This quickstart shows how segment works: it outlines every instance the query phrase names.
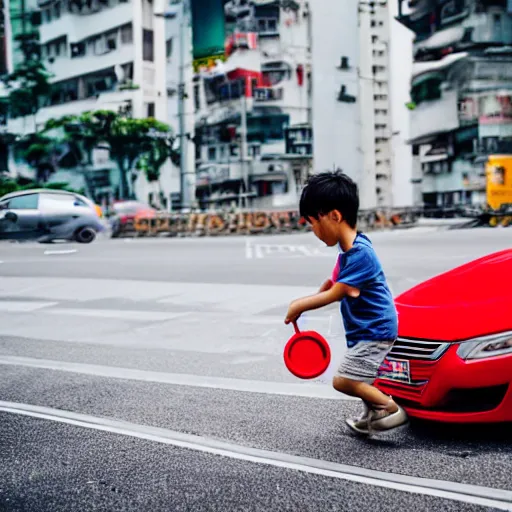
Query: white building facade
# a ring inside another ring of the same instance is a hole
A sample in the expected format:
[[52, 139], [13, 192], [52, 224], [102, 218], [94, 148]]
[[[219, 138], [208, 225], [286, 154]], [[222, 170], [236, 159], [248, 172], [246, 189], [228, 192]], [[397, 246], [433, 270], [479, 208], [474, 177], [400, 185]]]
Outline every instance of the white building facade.
[[[21, 135], [31, 133], [42, 128], [48, 120], [100, 109], [118, 111], [137, 118], [151, 117], [167, 122], [167, 113], [165, 24], [164, 19], [154, 15], [163, 11], [163, 5], [147, 0], [38, 0], [42, 23], [39, 29], [42, 56], [47, 69], [52, 75], [52, 94], [41, 107], [36, 116], [11, 118], [8, 123], [9, 132]], [[89, 191], [96, 199], [117, 196], [119, 177], [114, 163], [109, 160], [108, 152], [97, 150], [94, 156], [94, 165], [86, 174], [82, 168], [75, 172], [57, 169], [51, 177], [52, 181], [69, 181], [72, 186], [79, 187], [85, 179], [85, 175], [89, 176]], [[162, 172], [159, 188], [167, 199], [170, 195], [173, 187], [170, 162]], [[150, 194], [154, 192], [143, 176], [139, 176], [134, 183], [134, 193], [143, 200], [148, 200]], [[15, 155], [11, 155], [11, 166], [22, 174], [30, 174], [30, 169]]]
[[393, 151], [392, 140], [396, 131], [393, 127], [392, 119], [390, 81], [390, 19], [388, 1], [374, 1], [346, 0], [339, 2], [325, 2], [321, 0], [315, 0], [311, 2], [312, 18], [313, 122], [314, 144], [314, 166], [317, 171], [340, 168], [354, 179], [359, 186], [361, 209], [393, 206]]
[[[52, 75], [53, 93], [34, 118], [9, 118], [9, 132], [26, 134], [42, 127], [50, 119], [97, 109], [121, 111], [134, 117], [152, 117], [169, 123], [180, 140], [186, 189], [194, 204], [204, 209], [232, 207], [277, 208], [295, 207], [307, 175], [324, 170], [340, 168], [358, 182], [362, 209], [393, 206], [394, 145], [399, 128], [393, 126], [390, 84], [390, 15], [387, 0], [327, 2], [323, 0], [232, 0], [225, 2], [227, 60], [210, 71], [193, 72], [189, 3], [160, 0], [36, 0], [41, 14], [40, 39], [45, 64]], [[71, 185], [81, 189], [86, 175], [90, 178], [86, 188], [98, 199], [118, 195], [119, 172], [105, 150], [97, 150], [89, 173], [60, 169], [50, 177], [54, 181], [69, 181]], [[179, 162], [166, 163], [158, 184], [149, 184], [141, 174], [134, 182], [133, 191], [140, 200], [153, 201], [158, 194], [160, 206], [178, 206], [182, 200]], [[11, 154], [11, 166], [23, 175], [32, 172], [19, 156]], [[184, 90], [184, 101], [180, 104], [180, 81]]]

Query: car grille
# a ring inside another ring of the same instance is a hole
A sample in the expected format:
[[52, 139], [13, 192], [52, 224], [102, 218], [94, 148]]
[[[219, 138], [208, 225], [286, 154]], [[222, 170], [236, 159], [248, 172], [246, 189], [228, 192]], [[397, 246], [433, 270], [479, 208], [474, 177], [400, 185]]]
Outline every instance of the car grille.
[[451, 344], [445, 342], [420, 340], [404, 338], [398, 338], [395, 342], [391, 350], [388, 355], [388, 357], [399, 359], [416, 360], [435, 360], [439, 359], [449, 346]]
[[388, 379], [381, 379], [378, 386], [385, 392], [395, 397], [413, 402], [419, 401], [426, 388], [429, 381], [437, 366], [439, 358], [443, 355], [451, 344], [443, 342], [420, 340], [404, 338], [398, 338], [388, 354], [387, 358], [407, 360], [409, 361], [411, 383], [405, 383]]

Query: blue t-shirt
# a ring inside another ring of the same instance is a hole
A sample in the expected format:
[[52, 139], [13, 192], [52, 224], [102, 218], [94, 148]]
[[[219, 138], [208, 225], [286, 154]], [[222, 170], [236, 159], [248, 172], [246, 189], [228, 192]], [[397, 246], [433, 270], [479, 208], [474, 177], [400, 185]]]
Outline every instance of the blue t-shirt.
[[350, 347], [361, 341], [394, 341], [398, 333], [398, 322], [397, 313], [393, 297], [387, 283], [382, 267], [370, 241], [364, 234], [358, 233], [352, 248], [344, 253], [340, 251], [335, 269], [332, 277], [332, 281], [342, 283], [360, 290], [360, 295], [356, 298], [346, 297], [342, 299], [340, 308], [345, 327], [347, 343]]

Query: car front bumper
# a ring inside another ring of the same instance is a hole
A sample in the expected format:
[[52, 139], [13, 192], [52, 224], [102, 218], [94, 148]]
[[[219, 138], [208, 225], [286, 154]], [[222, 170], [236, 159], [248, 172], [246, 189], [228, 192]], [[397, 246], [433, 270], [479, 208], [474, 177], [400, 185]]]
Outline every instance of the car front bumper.
[[457, 355], [458, 344], [454, 343], [437, 361], [410, 360], [410, 365], [413, 384], [409, 384], [381, 378], [377, 379], [375, 385], [384, 392], [394, 397], [396, 401], [402, 404], [410, 416], [435, 421], [457, 423], [488, 423], [512, 421], [512, 356], [508, 355], [476, 360], [465, 361]]

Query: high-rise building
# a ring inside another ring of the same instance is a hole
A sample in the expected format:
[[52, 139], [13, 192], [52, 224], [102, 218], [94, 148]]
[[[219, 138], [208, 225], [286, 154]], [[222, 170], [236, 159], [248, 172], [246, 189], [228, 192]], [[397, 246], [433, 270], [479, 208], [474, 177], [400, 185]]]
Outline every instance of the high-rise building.
[[370, 7], [370, 28], [373, 88], [375, 156], [376, 192], [377, 206], [393, 206], [393, 172], [394, 164], [393, 160], [392, 143], [393, 134], [391, 113], [390, 60], [390, 25], [388, 0], [367, 3]]
[[361, 209], [393, 206], [393, 161], [392, 140], [394, 131], [392, 127], [390, 85], [390, 19], [387, 1], [345, 0], [341, 2], [325, 2], [321, 0], [313, 0], [311, 4], [312, 18], [313, 128], [315, 141], [314, 148], [314, 163], [317, 170], [340, 168], [359, 184]]
[[418, 0], [406, 2], [398, 0], [399, 14], [397, 19], [414, 33], [413, 56], [414, 60], [409, 99], [412, 154], [416, 202], [432, 208], [456, 206], [466, 204], [485, 205], [485, 184], [484, 163], [490, 153], [512, 153], [512, 2], [504, 0]]

